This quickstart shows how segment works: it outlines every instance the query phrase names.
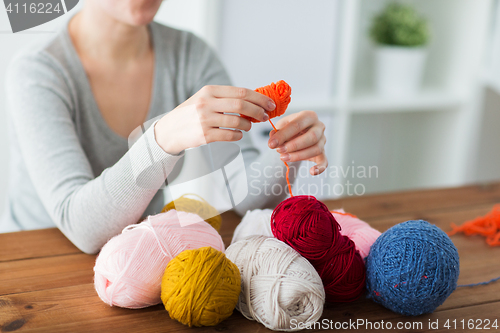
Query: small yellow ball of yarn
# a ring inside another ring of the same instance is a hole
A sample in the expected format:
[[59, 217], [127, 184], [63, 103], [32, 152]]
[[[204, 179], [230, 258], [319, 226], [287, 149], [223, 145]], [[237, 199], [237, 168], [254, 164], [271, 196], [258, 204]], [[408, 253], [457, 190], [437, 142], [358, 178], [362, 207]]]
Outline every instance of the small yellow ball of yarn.
[[182, 252], [169, 262], [162, 279], [161, 290], [161, 299], [171, 318], [189, 326], [212, 326], [216, 325], [231, 315], [237, 303], [241, 289], [241, 279], [238, 267], [227, 258], [223, 253], [208, 246], [193, 250], [186, 250]]
[[[161, 212], [163, 213], [168, 211], [174, 209], [178, 211], [182, 211], [196, 214], [206, 221], [208, 223], [215, 229], [219, 231], [222, 223], [222, 219], [217, 210], [212, 206], [205, 200], [199, 196], [195, 194], [185, 194], [180, 197], [169, 203], [163, 208]], [[199, 200], [195, 199], [187, 198], [186, 195], [193, 196], [199, 198]]]

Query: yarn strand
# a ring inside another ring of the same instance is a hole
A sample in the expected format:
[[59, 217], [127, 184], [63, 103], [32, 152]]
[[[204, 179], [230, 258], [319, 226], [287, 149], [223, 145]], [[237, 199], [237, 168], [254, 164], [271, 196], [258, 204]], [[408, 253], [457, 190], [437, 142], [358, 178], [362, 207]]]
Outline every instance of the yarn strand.
[[498, 280], [500, 280], [500, 276], [495, 278], [494, 278], [488, 281], [476, 283], [460, 285], [456, 286], [458, 287], [473, 287], [481, 285], [487, 285], [494, 282]]
[[489, 213], [483, 216], [478, 217], [472, 220], [466, 222], [460, 226], [458, 226], [453, 223], [451, 225], [452, 231], [448, 232], [448, 235], [451, 236], [459, 232], [461, 232], [468, 236], [473, 235], [481, 235], [486, 237], [486, 242], [491, 246], [500, 246], [500, 204], [496, 204]]
[[[487, 237], [486, 242], [491, 246], [500, 246], [500, 204], [496, 204], [490, 212], [483, 216], [476, 217], [475, 219], [468, 221], [458, 227], [455, 223], [451, 223], [452, 230], [447, 234], [450, 236], [460, 232], [467, 236], [474, 235], [479, 235]], [[500, 280], [500, 276], [487, 281], [470, 284], [458, 285], [458, 287], [472, 287], [482, 285], [486, 285], [496, 281]]]
[[[291, 88], [285, 81], [281, 80], [266, 86], [255, 89], [255, 91], [264, 95], [272, 99], [276, 103], [276, 108], [272, 111], [267, 112], [269, 118], [269, 122], [275, 131], [277, 132], [278, 130], [274, 125], [271, 120], [272, 118], [280, 116], [284, 114], [288, 106], [291, 101]], [[290, 169], [287, 162], [283, 161], [285, 165], [287, 170], [286, 175], [286, 179], [290, 195], [293, 197], [289, 176]], [[242, 117], [251, 121], [252, 122], [260, 122], [253, 118], [243, 115]]]
[[[286, 161], [283, 161], [285, 165], [287, 170], [286, 173], [286, 178], [287, 184], [291, 197], [293, 197], [293, 195], [290, 181], [289, 177], [289, 173], [290, 169], [289, 166]], [[269, 119], [269, 123], [271, 124], [273, 128], [276, 132], [278, 131], [274, 124], [272, 123], [271, 119]]]

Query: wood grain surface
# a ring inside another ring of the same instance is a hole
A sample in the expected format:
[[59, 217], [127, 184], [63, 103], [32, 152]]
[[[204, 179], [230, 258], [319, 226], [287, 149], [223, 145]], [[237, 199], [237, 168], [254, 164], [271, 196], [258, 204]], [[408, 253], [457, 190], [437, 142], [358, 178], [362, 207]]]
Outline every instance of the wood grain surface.
[[[236, 311], [230, 318], [214, 327], [190, 328], [170, 319], [162, 304], [139, 310], [131, 310], [108, 306], [99, 299], [93, 287], [93, 267], [96, 257], [82, 253], [56, 229], [45, 229], [4, 234], [0, 234], [0, 332], [213, 332], [271, 332], [262, 325], [246, 319]], [[353, 213], [383, 232], [395, 224], [412, 219], [424, 219], [447, 231], [451, 222], [459, 224], [489, 212], [495, 203], [500, 203], [500, 183], [445, 189], [413, 191], [349, 198], [325, 202], [331, 209], [343, 207], [347, 212]], [[365, 332], [383, 332], [375, 325], [392, 324], [392, 331], [421, 332], [475, 332], [484, 326], [484, 320], [497, 321], [500, 326], [500, 281], [488, 285], [471, 288], [459, 288], [434, 313], [415, 317], [406, 317], [392, 312], [364, 297], [354, 302], [345, 304], [326, 303], [322, 319], [332, 325], [360, 321], [371, 322], [356, 329]], [[459, 250], [461, 270], [459, 284], [465, 284], [485, 281], [500, 275], [500, 247], [493, 248], [488, 246], [482, 237], [466, 237], [462, 235], [456, 235], [451, 238]], [[221, 232], [226, 247], [230, 242], [234, 229], [242, 218], [231, 212], [223, 213], [223, 226]], [[413, 328], [399, 330], [395, 328], [399, 323]], [[320, 327], [305, 332], [320, 332], [329, 331]], [[438, 329], [429, 328], [429, 323], [438, 323]], [[467, 326], [471, 319], [474, 323], [474, 329]], [[352, 328], [338, 331], [357, 331]], [[491, 329], [482, 331], [494, 332], [499, 330]], [[450, 328], [443, 327], [447, 320]], [[453, 319], [457, 326], [453, 327]], [[462, 329], [462, 319], [465, 325]]]

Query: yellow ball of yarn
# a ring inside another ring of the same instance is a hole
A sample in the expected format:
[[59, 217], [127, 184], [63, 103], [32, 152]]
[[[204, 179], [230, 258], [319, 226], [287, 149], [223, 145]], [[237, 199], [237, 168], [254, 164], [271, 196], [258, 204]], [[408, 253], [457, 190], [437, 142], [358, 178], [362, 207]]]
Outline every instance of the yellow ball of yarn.
[[[196, 214], [202, 218], [214, 228], [218, 231], [221, 229], [222, 219], [217, 210], [212, 206], [205, 200], [199, 196], [195, 194], [185, 194], [180, 197], [169, 203], [162, 209], [162, 213], [174, 209], [178, 211], [182, 211]], [[187, 198], [187, 195], [193, 196], [199, 198], [199, 200], [195, 199]]]
[[169, 262], [162, 279], [161, 290], [161, 299], [171, 318], [189, 326], [212, 326], [216, 325], [231, 315], [237, 303], [241, 289], [241, 279], [238, 267], [227, 258], [223, 253], [208, 246], [193, 250], [186, 250], [182, 252]]

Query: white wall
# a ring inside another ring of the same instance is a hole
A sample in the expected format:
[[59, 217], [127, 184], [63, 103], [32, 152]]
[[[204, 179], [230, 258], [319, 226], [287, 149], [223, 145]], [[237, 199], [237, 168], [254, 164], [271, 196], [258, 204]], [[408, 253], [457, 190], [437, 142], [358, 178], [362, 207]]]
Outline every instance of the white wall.
[[498, 90], [486, 88], [484, 94], [484, 111], [483, 118], [481, 122], [481, 135], [480, 135], [476, 158], [478, 162], [475, 176], [478, 182], [488, 182], [500, 179], [500, 133], [499, 129], [500, 121], [500, 94]]
[[477, 167], [474, 171], [473, 177], [481, 182], [487, 182], [500, 179], [500, 133], [499, 129], [500, 119], [500, 19], [500, 0], [495, 0], [495, 9], [492, 13], [493, 17], [493, 22], [491, 26], [489, 48], [487, 58], [487, 66], [484, 74], [485, 80], [485, 86], [483, 94], [483, 113], [480, 126], [480, 134], [478, 142], [478, 148], [474, 158], [477, 162]]
[[239, 1], [223, 0], [222, 5], [220, 36], [220, 55], [236, 86], [255, 88], [283, 79], [293, 87], [292, 94], [292, 102], [318, 103], [330, 100], [334, 92], [337, 30], [339, 19], [339, 2], [328, 0], [305, 1], [299, 0], [265, 0]]
[[218, 38], [217, 34], [218, 28], [217, 18], [220, 4], [220, 0], [169, 0], [163, 2], [155, 18], [155, 21], [180, 29], [191, 31], [209, 43], [212, 47], [216, 47], [218, 42]]

